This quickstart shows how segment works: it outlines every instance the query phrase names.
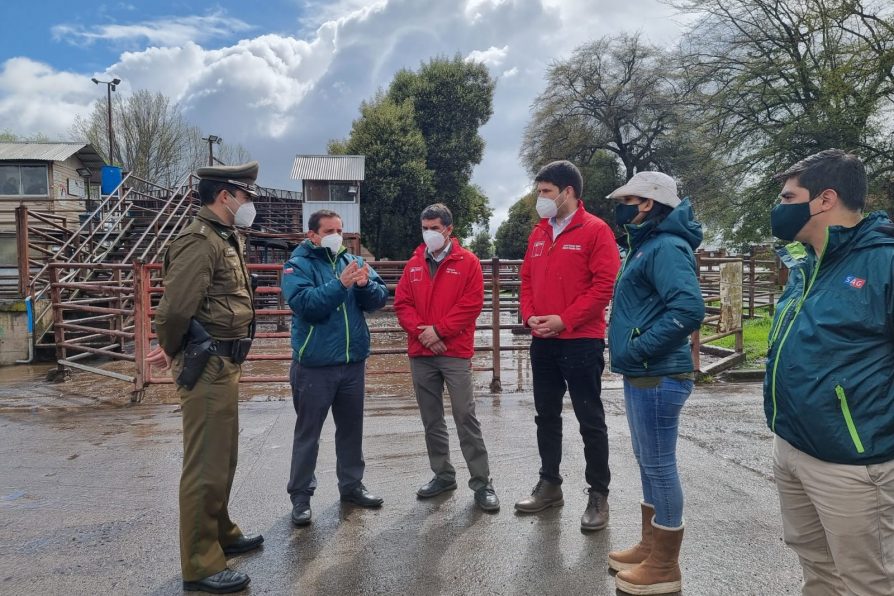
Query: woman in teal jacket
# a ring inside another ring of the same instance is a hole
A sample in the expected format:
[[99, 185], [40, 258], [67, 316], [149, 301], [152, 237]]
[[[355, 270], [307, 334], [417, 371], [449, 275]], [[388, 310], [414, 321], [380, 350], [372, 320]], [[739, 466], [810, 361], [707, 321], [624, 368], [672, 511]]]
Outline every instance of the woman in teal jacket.
[[689, 335], [700, 326], [704, 316], [704, 306], [693, 252], [702, 241], [701, 225], [694, 219], [689, 199], [679, 200], [674, 179], [658, 172], [641, 172], [608, 196], [616, 201], [616, 218], [627, 253], [615, 286], [609, 330], [610, 369], [624, 375], [625, 404], [633, 448], [640, 470], [643, 493], [641, 542], [631, 548], [609, 553], [609, 566], [617, 571], [616, 584], [620, 590], [633, 594], [661, 594], [681, 591], [681, 579], [678, 558], [683, 535], [683, 495], [676, 464], [675, 454], [680, 410], [693, 389], [694, 375]]

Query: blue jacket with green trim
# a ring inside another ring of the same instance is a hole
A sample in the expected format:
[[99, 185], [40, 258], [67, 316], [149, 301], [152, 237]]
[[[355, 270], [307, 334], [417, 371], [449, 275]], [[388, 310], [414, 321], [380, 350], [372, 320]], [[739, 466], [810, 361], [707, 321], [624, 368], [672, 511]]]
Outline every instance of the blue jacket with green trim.
[[816, 458], [832, 463], [864, 465], [894, 460], [894, 311], [894, 228], [884, 212], [876, 212], [867, 216], [854, 228], [828, 227], [825, 248], [819, 259], [810, 246], [794, 242], [778, 252], [784, 264], [790, 268], [789, 281], [777, 305], [770, 336], [764, 391], [764, 405], [768, 424], [772, 431], [798, 449]]
[[700, 245], [703, 237], [701, 225], [695, 220], [689, 200], [685, 199], [659, 223], [650, 220], [638, 225], [625, 225], [627, 253], [615, 285], [609, 328], [610, 370], [627, 376], [642, 377], [662, 376], [693, 371], [689, 335], [699, 327], [704, 317], [704, 303], [700, 288], [693, 251]]
[[305, 240], [294, 251], [284, 266], [281, 286], [283, 297], [293, 312], [291, 334], [293, 358], [303, 365], [311, 367], [329, 366], [364, 361], [370, 355], [370, 336], [364, 313], [382, 308], [387, 301], [388, 291], [380, 276], [370, 268], [369, 283], [364, 287], [344, 288], [338, 277], [353, 260], [362, 268], [364, 264], [362, 258], [349, 254], [343, 246], [333, 259], [329, 250]]

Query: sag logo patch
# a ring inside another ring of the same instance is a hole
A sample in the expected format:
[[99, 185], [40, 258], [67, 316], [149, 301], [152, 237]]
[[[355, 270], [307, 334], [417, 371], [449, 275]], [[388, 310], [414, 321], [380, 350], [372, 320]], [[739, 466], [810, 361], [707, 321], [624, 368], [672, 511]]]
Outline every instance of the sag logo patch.
[[867, 280], [851, 275], [845, 277], [844, 281], [845, 285], [858, 289], [863, 288]]

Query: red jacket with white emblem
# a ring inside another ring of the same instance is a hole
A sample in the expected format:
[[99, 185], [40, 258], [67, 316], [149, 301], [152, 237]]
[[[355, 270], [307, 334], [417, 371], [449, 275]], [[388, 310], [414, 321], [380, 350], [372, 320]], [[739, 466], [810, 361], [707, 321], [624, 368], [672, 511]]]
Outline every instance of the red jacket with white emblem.
[[583, 202], [579, 200], [577, 210], [568, 225], [555, 239], [548, 219], [542, 219], [529, 235], [528, 246], [521, 270], [521, 311], [525, 325], [531, 316], [559, 315], [566, 328], [558, 335], [558, 339], [592, 338], [605, 339], [605, 311], [612, 297], [613, 287], [620, 265], [619, 253], [612, 230], [603, 220], [585, 211]]
[[410, 357], [434, 356], [433, 352], [422, 345], [418, 338], [421, 332], [418, 326], [433, 325], [447, 347], [447, 351], [441, 355], [462, 358], [471, 358], [473, 354], [475, 324], [483, 306], [483, 277], [480, 262], [476, 255], [461, 247], [455, 238], [451, 238], [452, 246], [449, 253], [439, 265], [434, 276], [430, 275], [424, 244], [420, 245], [406, 265], [396, 289], [394, 307], [400, 325], [408, 333], [408, 351]]

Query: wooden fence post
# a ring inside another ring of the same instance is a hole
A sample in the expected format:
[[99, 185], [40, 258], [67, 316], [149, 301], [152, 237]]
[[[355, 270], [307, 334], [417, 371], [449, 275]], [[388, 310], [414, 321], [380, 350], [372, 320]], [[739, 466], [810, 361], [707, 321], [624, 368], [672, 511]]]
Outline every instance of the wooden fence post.
[[720, 264], [720, 319], [718, 332], [723, 333], [736, 330], [736, 352], [742, 353], [743, 348], [742, 325], [743, 305], [742, 296], [743, 264], [740, 260], [739, 262], [728, 262]]

